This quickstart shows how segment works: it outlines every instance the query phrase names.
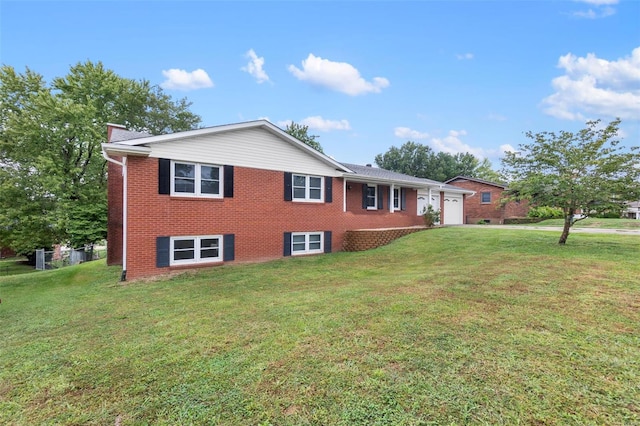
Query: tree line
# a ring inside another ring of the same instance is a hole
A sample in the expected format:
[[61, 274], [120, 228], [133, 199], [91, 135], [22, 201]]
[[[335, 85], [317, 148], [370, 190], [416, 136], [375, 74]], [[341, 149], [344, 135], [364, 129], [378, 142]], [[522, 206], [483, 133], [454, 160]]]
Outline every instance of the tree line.
[[[40, 74], [28, 69], [23, 74], [6, 65], [0, 68], [0, 246], [12, 248], [17, 254], [30, 255], [37, 248], [48, 248], [56, 244], [68, 244], [75, 247], [104, 240], [107, 231], [106, 161], [101, 155], [100, 144], [106, 140], [106, 123], [124, 124], [129, 130], [144, 131], [154, 135], [196, 129], [202, 118], [190, 111], [191, 103], [184, 98], [175, 100], [148, 81], [123, 78], [99, 62], [86, 61], [72, 66], [67, 76], [55, 78], [48, 84]], [[563, 208], [566, 230], [560, 242], [564, 243], [578, 211], [585, 215], [619, 206], [626, 201], [640, 199], [640, 158], [638, 147], [624, 148], [617, 139], [620, 120], [615, 120], [603, 128], [599, 122], [589, 122], [581, 132], [526, 133], [532, 143], [521, 145], [516, 153], [507, 153], [502, 160], [503, 170], [494, 172], [488, 159], [481, 160], [469, 153], [451, 154], [433, 151], [430, 147], [410, 141], [375, 156], [375, 162], [379, 167], [422, 178], [444, 181], [460, 175], [510, 184], [509, 199], [526, 199], [534, 204]], [[308, 126], [290, 123], [284, 131], [322, 152], [317, 136], [308, 134]]]

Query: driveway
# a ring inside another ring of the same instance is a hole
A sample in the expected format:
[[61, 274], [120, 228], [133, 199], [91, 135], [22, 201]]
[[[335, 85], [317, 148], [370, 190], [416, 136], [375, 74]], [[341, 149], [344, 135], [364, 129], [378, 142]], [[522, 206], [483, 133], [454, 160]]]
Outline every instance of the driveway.
[[[474, 225], [470, 224], [468, 225], [459, 225], [468, 228], [480, 228], [503, 229], [516, 229], [529, 230], [552, 231], [560, 233], [562, 232], [562, 227], [538, 226], [506, 225]], [[616, 229], [594, 228], [580, 228], [572, 227], [569, 233], [583, 233], [606, 234], [635, 235], [640, 236], [640, 229]]]

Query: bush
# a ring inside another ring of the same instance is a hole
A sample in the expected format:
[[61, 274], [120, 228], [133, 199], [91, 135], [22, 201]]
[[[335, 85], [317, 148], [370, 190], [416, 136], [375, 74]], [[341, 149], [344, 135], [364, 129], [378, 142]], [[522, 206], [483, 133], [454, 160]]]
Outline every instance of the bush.
[[549, 219], [563, 218], [564, 214], [563, 210], [559, 208], [546, 206], [539, 206], [537, 207], [532, 207], [528, 213], [528, 217], [532, 218]]
[[428, 227], [433, 227], [435, 224], [440, 222], [440, 212], [439, 210], [435, 210], [432, 205], [427, 205], [429, 206], [425, 207], [422, 214], [424, 219], [425, 225]]

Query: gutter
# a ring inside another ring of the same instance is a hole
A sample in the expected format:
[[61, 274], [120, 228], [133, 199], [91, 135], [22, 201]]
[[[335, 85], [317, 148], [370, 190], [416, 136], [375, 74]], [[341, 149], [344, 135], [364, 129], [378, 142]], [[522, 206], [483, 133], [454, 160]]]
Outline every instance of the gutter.
[[120, 162], [108, 156], [104, 148], [102, 150], [102, 156], [108, 161], [122, 167], [123, 185], [123, 191], [122, 195], [123, 199], [123, 213], [122, 224], [123, 228], [122, 249], [122, 271], [120, 281], [122, 282], [126, 281], [127, 263], [127, 161], [128, 157], [124, 156], [122, 162]]

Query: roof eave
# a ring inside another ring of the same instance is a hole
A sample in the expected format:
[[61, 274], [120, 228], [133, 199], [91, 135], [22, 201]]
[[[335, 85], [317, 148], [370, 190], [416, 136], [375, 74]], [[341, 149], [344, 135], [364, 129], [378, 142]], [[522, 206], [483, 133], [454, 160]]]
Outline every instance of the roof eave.
[[151, 149], [147, 147], [140, 146], [136, 146], [124, 145], [117, 143], [101, 143], [102, 150], [106, 153], [110, 155], [123, 156], [132, 156], [147, 157], [151, 154]]

